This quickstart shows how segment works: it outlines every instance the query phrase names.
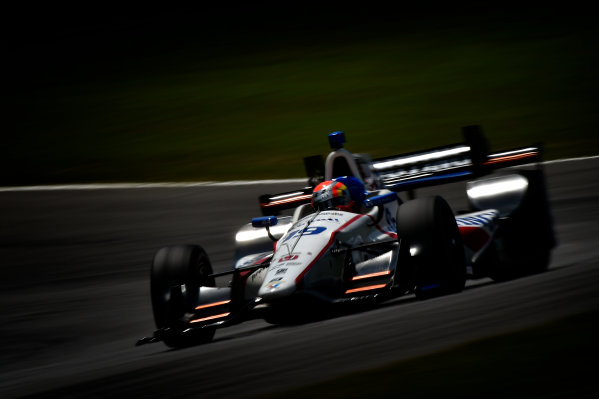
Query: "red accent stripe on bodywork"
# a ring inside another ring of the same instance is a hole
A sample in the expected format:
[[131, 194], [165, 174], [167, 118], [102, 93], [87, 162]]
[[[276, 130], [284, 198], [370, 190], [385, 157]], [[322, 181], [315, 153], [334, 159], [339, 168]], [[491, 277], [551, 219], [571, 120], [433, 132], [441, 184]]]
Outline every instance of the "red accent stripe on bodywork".
[[394, 239], [397, 239], [398, 237], [396, 233], [391, 232], [383, 230], [376, 222], [374, 218], [370, 215], [365, 215], [367, 216], [375, 223], [375, 227], [382, 233], [387, 235]]
[[339, 228], [333, 232], [332, 231], [330, 239], [327, 244], [314, 259], [295, 280], [297, 285], [302, 279], [305, 275], [330, 247], [334, 243], [335, 239], [337, 233], [344, 229], [348, 226], [353, 223], [357, 220], [366, 215], [357, 215], [351, 219]]
[[479, 250], [486, 244], [487, 244], [491, 237], [485, 230], [479, 227], [467, 226], [458, 226], [462, 239], [463, 243], [475, 252]]

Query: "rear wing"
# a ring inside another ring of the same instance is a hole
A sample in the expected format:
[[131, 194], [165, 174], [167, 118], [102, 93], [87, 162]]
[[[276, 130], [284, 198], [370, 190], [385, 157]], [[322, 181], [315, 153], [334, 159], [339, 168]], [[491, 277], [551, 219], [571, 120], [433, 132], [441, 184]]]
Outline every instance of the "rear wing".
[[488, 154], [486, 141], [479, 126], [470, 126], [462, 129], [465, 142], [457, 144], [435, 148], [423, 151], [372, 160], [372, 171], [384, 188], [397, 192], [474, 178], [488, 174], [497, 169], [540, 161], [542, 149], [540, 145], [514, 149]]
[[[524, 164], [540, 162], [542, 153], [541, 145], [536, 145], [493, 153], [489, 153], [487, 142], [479, 125], [462, 127], [464, 142], [416, 152], [375, 159], [370, 162], [370, 171], [380, 188], [384, 188], [395, 192], [408, 191], [419, 188], [476, 178], [490, 173], [497, 169]], [[334, 172], [326, 171], [322, 156], [304, 158], [310, 186], [294, 191], [278, 194], [264, 194], [259, 199], [263, 215], [277, 215], [281, 210], [291, 209], [306, 203], [310, 203], [312, 190], [325, 174], [337, 177]], [[356, 164], [356, 159], [342, 147], [344, 138], [339, 142], [338, 134], [331, 154], [342, 152], [351, 155], [347, 162]], [[344, 175], [352, 167], [344, 168]], [[356, 176], [363, 180], [365, 176]], [[355, 166], [354, 170], [361, 169]]]

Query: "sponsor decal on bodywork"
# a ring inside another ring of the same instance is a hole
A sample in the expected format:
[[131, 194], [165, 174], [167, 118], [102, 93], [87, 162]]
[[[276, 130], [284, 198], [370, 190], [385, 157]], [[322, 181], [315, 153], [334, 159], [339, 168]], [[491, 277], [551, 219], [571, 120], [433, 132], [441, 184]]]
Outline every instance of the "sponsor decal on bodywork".
[[296, 254], [290, 254], [281, 257], [278, 262], [281, 263], [281, 262], [294, 261], [298, 259], [300, 255]]
[[393, 216], [388, 208], [385, 208], [385, 216], [387, 224], [387, 226], [391, 232], [392, 233], [397, 233], [397, 222], [395, 217]]
[[465, 226], [470, 227], [480, 227], [489, 225], [493, 223], [498, 214], [498, 212], [494, 210], [479, 213], [456, 217], [456, 222], [459, 227]]
[[490, 241], [496, 225], [495, 222], [498, 212], [494, 210], [480, 212], [456, 217], [456, 222], [458, 226], [464, 245], [475, 253], [483, 249]]
[[335, 222], [339, 223], [340, 221], [340, 219], [331, 217], [325, 217], [327, 218], [321, 217], [314, 219], [313, 222]]
[[282, 279], [281, 280], [269, 282], [266, 288], [270, 290], [273, 290], [281, 286], [284, 282]]

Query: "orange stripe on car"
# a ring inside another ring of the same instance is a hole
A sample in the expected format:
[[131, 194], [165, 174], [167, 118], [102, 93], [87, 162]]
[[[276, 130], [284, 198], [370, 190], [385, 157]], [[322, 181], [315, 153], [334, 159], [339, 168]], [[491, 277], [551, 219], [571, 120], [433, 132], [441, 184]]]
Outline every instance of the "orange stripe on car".
[[353, 293], [366, 291], [384, 288], [388, 284], [377, 284], [379, 285], [375, 285], [357, 288], [347, 290], [345, 293], [345, 294], [349, 294]]
[[207, 308], [219, 306], [227, 304], [231, 302], [231, 300], [223, 300], [225, 301], [216, 302], [198, 306], [194, 309], [199, 310]]
[[530, 152], [528, 153], [520, 154], [516, 155], [504, 156], [488, 160], [482, 165], [488, 165], [496, 163], [511, 161], [520, 159], [524, 158], [533, 157], [537, 155], [537, 153], [535, 152]]
[[195, 323], [212, 320], [226, 317], [231, 314], [228, 312], [226, 313], [220, 314], [203, 318], [192, 320], [191, 319], [190, 323]]
[[387, 271], [378, 272], [364, 275], [354, 276], [352, 279], [352, 281], [360, 280], [365, 279], [383, 276], [388, 275], [392, 272], [389, 270], [385, 270]]
[[283, 204], [296, 202], [305, 200], [313, 198], [312, 197], [311, 193], [310, 195], [303, 195], [286, 199], [279, 200], [268, 203], [262, 203], [261, 206], [263, 207], [267, 207], [279, 205]]

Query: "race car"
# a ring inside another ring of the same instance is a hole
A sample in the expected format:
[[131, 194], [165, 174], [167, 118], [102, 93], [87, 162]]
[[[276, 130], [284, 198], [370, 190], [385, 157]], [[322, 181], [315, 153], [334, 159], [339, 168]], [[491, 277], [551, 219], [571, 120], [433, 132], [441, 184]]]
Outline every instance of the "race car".
[[[468, 278], [490, 277], [498, 281], [544, 271], [549, 263], [551, 251], [556, 243], [540, 158], [541, 146], [533, 146], [488, 154], [486, 141], [478, 125], [462, 128], [465, 139], [463, 143], [374, 160], [363, 154], [354, 154], [344, 149], [345, 133], [340, 131], [328, 134], [332, 152], [325, 158], [314, 156], [304, 158], [309, 186], [290, 192], [262, 195], [259, 199], [262, 216], [241, 227], [237, 233], [233, 269], [227, 272], [214, 274], [207, 254], [198, 244], [165, 247], [157, 251], [151, 266], [151, 298], [156, 330], [152, 336], [141, 339], [138, 344], [161, 341], [170, 347], [183, 347], [212, 341], [216, 330], [259, 316], [271, 323], [291, 323], [366, 304], [371, 305], [401, 295], [413, 294], [421, 300], [462, 291]], [[441, 196], [414, 198], [416, 189], [465, 179], [470, 210], [456, 214]], [[231, 281], [225, 286], [216, 287], [216, 278], [229, 275]], [[499, 169], [522, 164], [532, 164], [530, 169], [510, 168], [500, 174]]]

